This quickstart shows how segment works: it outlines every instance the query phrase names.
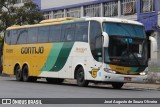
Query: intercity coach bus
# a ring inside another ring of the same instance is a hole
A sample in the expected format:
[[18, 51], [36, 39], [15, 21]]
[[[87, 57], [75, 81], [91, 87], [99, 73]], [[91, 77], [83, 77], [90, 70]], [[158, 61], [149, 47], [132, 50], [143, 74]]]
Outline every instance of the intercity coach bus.
[[105, 83], [112, 84], [113, 88], [120, 89], [124, 83], [133, 82], [143, 82], [147, 81], [147, 69], [148, 65], [147, 48], [147, 39], [144, 27], [141, 23], [134, 21], [121, 19], [101, 17], [86, 17], [82, 18], [63, 18], [46, 20], [42, 21], [38, 24], [30, 25], [19, 26], [17, 25], [10, 27], [6, 30], [3, 53], [3, 74], [15, 75], [16, 80], [28, 82], [29, 81], [35, 81], [39, 78], [46, 78], [47, 82], [52, 83], [61, 83], [65, 79], [76, 79], [79, 86], [87, 86], [89, 82], [100, 82]]

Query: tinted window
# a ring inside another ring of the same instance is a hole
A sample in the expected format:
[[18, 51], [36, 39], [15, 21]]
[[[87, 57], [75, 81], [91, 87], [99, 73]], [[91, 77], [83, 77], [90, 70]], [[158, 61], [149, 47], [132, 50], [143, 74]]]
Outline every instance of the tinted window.
[[5, 38], [5, 42], [8, 44], [10, 44], [11, 36], [10, 35], [10, 31], [6, 31]]
[[18, 30], [12, 30], [11, 32], [10, 30], [11, 38], [11, 44], [13, 44], [13, 45], [17, 43], [18, 34]]
[[38, 28], [29, 28], [28, 31], [28, 37], [27, 42], [30, 43], [37, 43], [37, 38]]
[[101, 41], [97, 39], [100, 39], [98, 38], [102, 39], [99, 37], [102, 35], [101, 31], [101, 27], [100, 23], [95, 21], [91, 21], [90, 24], [90, 46], [92, 54], [95, 60], [99, 61], [103, 61], [99, 59], [102, 59], [102, 49], [97, 45], [99, 47], [96, 47], [96, 43], [99, 43], [96, 41]]
[[66, 24], [64, 25], [63, 26], [63, 40], [66, 41], [74, 41], [75, 39], [75, 24]]
[[39, 27], [38, 34], [38, 42], [40, 43], [44, 42], [48, 42], [49, 32], [49, 26], [44, 26], [46, 27]]
[[19, 32], [18, 35], [17, 43], [20, 44], [26, 44], [27, 43], [27, 39], [28, 31], [27, 29], [21, 29], [17, 32]]
[[50, 32], [49, 41], [52, 42], [60, 42], [61, 36], [61, 25], [53, 25], [55, 26], [50, 26]]
[[80, 23], [76, 23], [76, 28], [75, 35], [76, 37], [75, 36], [76, 41], [83, 41], [87, 42], [88, 40], [88, 22], [82, 22]]
[[123, 36], [128, 36], [137, 37], [144, 38], [145, 36], [145, 31], [144, 26], [138, 25], [129, 24], [121, 23], [116, 23], [106, 22], [108, 23], [103, 23], [103, 27], [104, 31], [108, 33], [109, 36], [116, 36], [114, 35]]

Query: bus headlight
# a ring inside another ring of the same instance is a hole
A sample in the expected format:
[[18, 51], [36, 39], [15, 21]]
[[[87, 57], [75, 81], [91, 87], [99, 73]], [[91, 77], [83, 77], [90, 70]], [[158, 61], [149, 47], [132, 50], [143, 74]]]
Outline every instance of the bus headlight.
[[147, 74], [146, 72], [140, 72], [139, 74], [143, 76]]
[[106, 73], [111, 73], [116, 74], [116, 71], [110, 70], [112, 69], [104, 68], [104, 71], [108, 72]]

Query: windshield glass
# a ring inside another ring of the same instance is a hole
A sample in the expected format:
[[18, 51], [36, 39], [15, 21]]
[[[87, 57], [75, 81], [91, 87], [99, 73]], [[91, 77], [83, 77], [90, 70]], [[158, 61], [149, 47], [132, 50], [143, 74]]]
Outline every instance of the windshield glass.
[[[108, 33], [109, 37], [109, 47], [104, 49], [105, 53], [105, 61], [106, 63], [110, 63], [119, 65], [130, 66], [147, 66], [147, 44], [145, 39], [144, 28], [143, 26], [132, 25], [128, 25], [119, 23], [118, 24], [114, 23], [112, 27], [112, 24], [110, 23], [104, 23], [103, 27], [105, 32]], [[110, 28], [111, 30], [111, 31], [109, 30]]]
[[108, 35], [111, 35], [109, 36], [114, 35], [125, 36], [129, 36], [136, 37], [145, 38], [145, 31], [143, 26], [135, 25], [120, 23], [112, 23], [108, 22], [110, 23], [104, 23], [103, 25], [104, 31], [108, 33]]

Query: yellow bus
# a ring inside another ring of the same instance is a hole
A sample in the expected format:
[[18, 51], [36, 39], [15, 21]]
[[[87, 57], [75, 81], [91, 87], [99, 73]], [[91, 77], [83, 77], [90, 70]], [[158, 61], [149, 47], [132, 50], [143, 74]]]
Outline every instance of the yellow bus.
[[147, 82], [147, 68], [148, 64], [147, 51], [147, 41], [145, 33], [144, 27], [141, 23], [134, 21], [121, 19], [101, 17], [89, 17], [87, 18], [65, 18], [46, 20], [34, 25], [16, 26], [9, 27], [6, 31], [4, 44], [3, 55], [3, 74], [16, 75], [16, 80], [28, 82], [29, 81], [35, 81], [39, 78], [46, 78], [47, 81], [51, 83], [61, 83], [65, 79], [76, 79], [79, 86], [87, 86], [89, 82], [100, 82], [112, 84], [113, 88], [121, 88], [124, 83], [133, 82]]

